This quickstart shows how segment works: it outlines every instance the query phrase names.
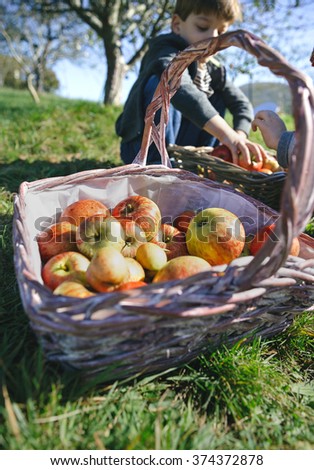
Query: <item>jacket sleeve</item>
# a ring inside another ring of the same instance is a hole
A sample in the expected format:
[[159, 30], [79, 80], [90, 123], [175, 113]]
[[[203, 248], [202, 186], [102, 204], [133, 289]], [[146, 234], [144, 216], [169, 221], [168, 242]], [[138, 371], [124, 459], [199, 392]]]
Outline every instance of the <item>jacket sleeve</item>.
[[180, 87], [172, 99], [171, 102], [175, 108], [181, 112], [184, 117], [188, 119], [200, 128], [203, 128], [206, 122], [219, 113], [209, 101], [203, 91], [200, 91], [193, 81], [191, 76], [188, 70], [185, 70], [181, 78], [181, 83]]
[[279, 163], [282, 167], [287, 168], [289, 165], [289, 160], [292, 154], [295, 144], [295, 134], [296, 133], [287, 131], [288, 132], [283, 132], [278, 143], [277, 152], [277, 159]]
[[223, 94], [223, 99], [227, 109], [229, 110], [233, 117], [233, 128], [236, 130], [242, 130], [248, 135], [250, 131], [251, 123], [254, 117], [254, 113], [252, 105], [244, 93], [237, 87], [233, 85], [233, 83], [227, 81], [225, 86], [222, 92]]

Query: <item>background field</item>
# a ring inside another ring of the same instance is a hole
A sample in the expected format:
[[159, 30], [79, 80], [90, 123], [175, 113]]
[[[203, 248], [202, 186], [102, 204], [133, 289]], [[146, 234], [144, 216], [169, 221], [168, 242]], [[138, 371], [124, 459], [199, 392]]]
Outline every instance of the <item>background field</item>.
[[[185, 367], [152, 377], [107, 385], [82, 383], [77, 377], [45, 361], [21, 305], [13, 264], [12, 230], [13, 196], [22, 181], [69, 174], [86, 169], [105, 168], [121, 164], [119, 157], [119, 143], [114, 131], [114, 122], [121, 109], [82, 101], [64, 100], [50, 96], [43, 97], [41, 104], [36, 107], [27, 93], [0, 89], [0, 275], [1, 287], [0, 312], [0, 449], [314, 449], [314, 314], [303, 313], [286, 332], [270, 340], [256, 340], [251, 344], [237, 344], [231, 349], [221, 348], [213, 354], [204, 355]], [[288, 128], [293, 129], [292, 117], [284, 115]], [[313, 225], [308, 225], [307, 231], [313, 234]], [[253, 134], [251, 139], [259, 139], [258, 135]]]

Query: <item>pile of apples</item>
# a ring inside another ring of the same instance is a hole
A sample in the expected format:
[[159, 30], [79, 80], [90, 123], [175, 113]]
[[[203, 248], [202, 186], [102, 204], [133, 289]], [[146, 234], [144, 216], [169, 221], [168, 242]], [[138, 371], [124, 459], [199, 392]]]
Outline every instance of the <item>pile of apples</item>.
[[209, 271], [212, 266], [227, 264], [251, 249], [250, 253], [255, 254], [272, 231], [259, 231], [250, 244], [246, 243], [244, 228], [239, 218], [230, 211], [220, 208], [207, 208], [199, 211], [187, 210], [181, 213], [170, 223], [163, 223], [161, 211], [156, 203], [148, 197], [137, 195], [130, 195], [111, 208], [102, 202], [92, 199], [79, 200], [67, 206], [62, 212], [58, 221], [52, 224], [37, 235], [37, 241], [42, 264], [42, 278], [45, 285], [56, 295], [85, 298], [101, 293], [118, 291], [140, 287], [150, 283], [164, 282], [184, 278], [203, 271]]
[[[254, 171], [261, 172], [267, 174], [273, 174], [274, 172], [283, 171], [283, 168], [279, 164], [276, 158], [270, 154], [266, 154], [266, 157], [263, 162], [258, 162], [254, 161], [254, 157], [252, 157], [252, 162], [248, 165], [244, 165], [240, 158], [239, 165], [240, 166], [249, 171]], [[211, 151], [211, 155], [221, 159], [227, 162], [232, 163], [233, 161], [231, 152], [227, 146], [223, 144], [220, 144]]]

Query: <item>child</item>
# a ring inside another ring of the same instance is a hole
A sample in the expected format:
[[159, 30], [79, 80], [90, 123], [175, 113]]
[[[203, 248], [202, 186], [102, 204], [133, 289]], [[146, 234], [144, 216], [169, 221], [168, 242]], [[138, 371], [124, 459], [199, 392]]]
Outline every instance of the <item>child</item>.
[[[251, 163], [251, 152], [257, 162], [263, 160], [265, 153], [262, 147], [249, 141], [247, 137], [253, 117], [253, 110], [251, 104], [242, 92], [226, 79], [226, 71], [216, 58], [211, 57], [207, 62], [192, 63], [183, 73], [180, 87], [172, 99], [169, 111], [169, 120], [166, 131], [166, 144], [201, 146], [215, 146], [220, 142], [228, 146], [231, 151], [234, 163], [246, 167]], [[140, 148], [144, 126], [145, 111], [152, 98], [163, 71], [176, 54], [191, 44], [224, 33], [232, 23], [241, 18], [240, 6], [237, 0], [177, 0], [171, 23], [172, 33], [159, 35], [151, 41], [149, 49], [142, 61], [139, 76], [131, 90], [122, 113], [116, 122], [116, 132], [122, 138], [121, 147], [121, 158], [127, 164], [132, 162]], [[155, 146], [151, 144], [148, 156], [148, 163], [159, 163], [161, 158]], [[233, 117], [233, 130], [224, 119], [226, 109], [230, 111]]]
[[252, 123], [252, 127], [253, 131], [260, 130], [264, 141], [267, 146], [272, 149], [277, 150], [277, 160], [282, 167], [287, 168], [289, 164], [289, 159], [292, 153], [295, 143], [295, 136], [294, 132], [288, 132], [284, 123], [280, 117], [273, 111], [264, 110], [257, 113]]

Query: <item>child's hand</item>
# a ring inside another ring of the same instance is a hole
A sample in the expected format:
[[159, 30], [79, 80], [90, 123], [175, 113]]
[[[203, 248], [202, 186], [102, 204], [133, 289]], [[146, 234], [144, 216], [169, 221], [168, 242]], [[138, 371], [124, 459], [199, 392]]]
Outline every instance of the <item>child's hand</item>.
[[266, 144], [269, 148], [277, 150], [279, 140], [282, 133], [286, 131], [286, 127], [284, 123], [280, 117], [274, 112], [264, 110], [266, 111], [259, 111], [256, 115], [252, 123], [252, 129], [254, 132], [259, 129]]
[[262, 163], [266, 157], [266, 153], [262, 146], [259, 145], [248, 140], [243, 132], [233, 130], [221, 116], [217, 115], [205, 123], [204, 130], [217, 137], [220, 142], [228, 147], [232, 155], [232, 162], [235, 164], [247, 169], [252, 169], [252, 167]]

